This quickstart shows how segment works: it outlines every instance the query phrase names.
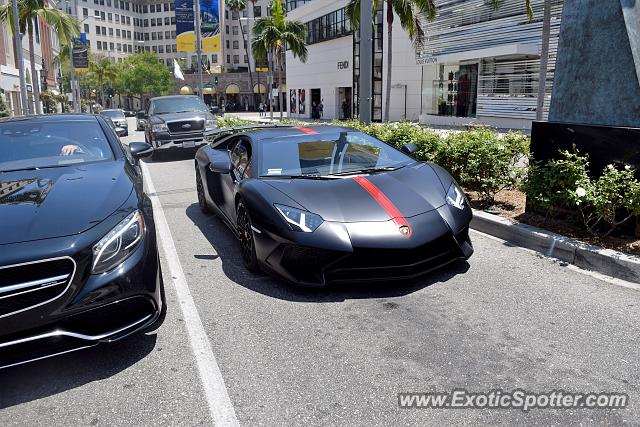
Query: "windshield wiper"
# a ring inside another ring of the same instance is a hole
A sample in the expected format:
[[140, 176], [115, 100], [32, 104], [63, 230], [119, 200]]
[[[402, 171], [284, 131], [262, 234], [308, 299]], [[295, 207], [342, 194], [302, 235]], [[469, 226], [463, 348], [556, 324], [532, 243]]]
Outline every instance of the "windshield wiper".
[[49, 166], [29, 167], [13, 169], [5, 170], [0, 170], [0, 173], [6, 173], [22, 171], [30, 171], [43, 169], [54, 168], [62, 166], [67, 166], [65, 165], [53, 165]]
[[390, 171], [394, 171], [402, 168], [407, 165], [403, 165], [401, 166], [375, 167], [369, 168], [357, 169], [339, 172], [333, 173], [329, 176], [338, 176], [351, 175], [367, 173], [385, 172]]

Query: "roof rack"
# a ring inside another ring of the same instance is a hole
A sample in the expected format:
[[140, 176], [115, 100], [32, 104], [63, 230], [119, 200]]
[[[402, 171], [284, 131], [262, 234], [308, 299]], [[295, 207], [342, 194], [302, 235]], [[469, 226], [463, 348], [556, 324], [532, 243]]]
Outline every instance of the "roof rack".
[[209, 142], [215, 142], [227, 136], [246, 131], [251, 130], [263, 129], [268, 128], [291, 128], [297, 125], [283, 124], [264, 124], [262, 125], [248, 125], [231, 127], [223, 128], [218, 128], [214, 130], [207, 133], [206, 136], [213, 136], [213, 139]]

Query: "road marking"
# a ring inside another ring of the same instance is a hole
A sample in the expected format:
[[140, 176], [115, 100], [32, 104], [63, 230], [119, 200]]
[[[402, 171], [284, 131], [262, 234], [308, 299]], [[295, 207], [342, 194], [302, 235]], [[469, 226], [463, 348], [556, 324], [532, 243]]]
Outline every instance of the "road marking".
[[[183, 316], [193, 352], [195, 356], [201, 380], [211, 416], [216, 426], [240, 426], [226, 388], [221, 372], [217, 363], [193, 298], [187, 283], [163, 209], [159, 198], [155, 195], [150, 197], [152, 201], [157, 233], [163, 248]], [[140, 163], [148, 193], [157, 195], [150, 173], [146, 164]]]
[[[562, 266], [571, 270], [594, 278], [614, 285], [640, 291], [640, 284], [635, 283], [612, 277], [602, 274], [602, 273], [586, 270], [571, 264], [565, 263], [567, 264]], [[557, 264], [564, 263], [564, 261], [546, 255], [531, 249], [525, 248], [488, 234], [472, 229], [470, 231], [492, 240], [502, 243], [507, 243], [518, 249], [523, 250], [535, 255], [540, 255], [549, 260]]]

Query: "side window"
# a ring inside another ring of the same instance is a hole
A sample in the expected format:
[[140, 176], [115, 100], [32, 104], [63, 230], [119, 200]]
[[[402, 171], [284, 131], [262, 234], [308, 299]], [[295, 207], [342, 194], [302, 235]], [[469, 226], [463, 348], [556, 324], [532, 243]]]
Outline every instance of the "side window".
[[232, 149], [230, 154], [231, 160], [235, 170], [235, 173], [238, 179], [244, 179], [252, 176], [251, 159], [251, 147], [249, 142], [241, 139]]

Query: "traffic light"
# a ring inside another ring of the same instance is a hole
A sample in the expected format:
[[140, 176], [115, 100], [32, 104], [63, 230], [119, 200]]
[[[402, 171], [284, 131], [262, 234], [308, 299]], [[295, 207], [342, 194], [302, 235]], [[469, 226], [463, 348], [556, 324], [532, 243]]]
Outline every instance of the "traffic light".
[[218, 77], [215, 77], [214, 80], [214, 84], [217, 85], [218, 85], [219, 81]]

